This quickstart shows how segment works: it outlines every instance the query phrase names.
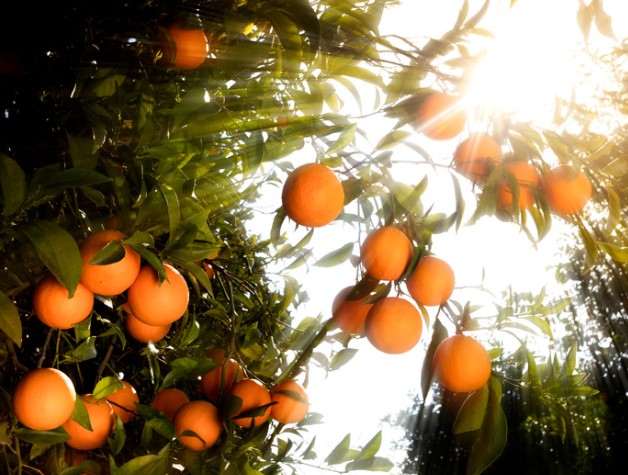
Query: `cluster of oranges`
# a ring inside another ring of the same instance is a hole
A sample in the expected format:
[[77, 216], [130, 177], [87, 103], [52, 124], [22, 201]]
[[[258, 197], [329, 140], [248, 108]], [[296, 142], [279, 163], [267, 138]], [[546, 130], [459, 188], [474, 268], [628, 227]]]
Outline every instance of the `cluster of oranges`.
[[[581, 212], [592, 196], [592, 185], [586, 174], [574, 165], [568, 164], [561, 164], [549, 169], [540, 170], [527, 160], [512, 158], [505, 160], [501, 145], [490, 135], [483, 133], [475, 133], [463, 140], [454, 151], [453, 164], [456, 170], [475, 184], [484, 184], [489, 174], [501, 166], [504, 178], [497, 183], [497, 206], [502, 209], [508, 209], [513, 206], [516, 194], [518, 196], [516, 205], [522, 211], [531, 208], [536, 201], [536, 196], [545, 198], [550, 210], [563, 217]], [[438, 141], [455, 138], [462, 133], [466, 124], [466, 117], [459, 98], [443, 92], [434, 92], [427, 95], [418, 108], [416, 113], [418, 129], [428, 137]], [[511, 185], [517, 186], [515, 191]]]
[[92, 312], [95, 295], [106, 297], [115, 297], [126, 293], [126, 301], [123, 307], [126, 311], [125, 328], [132, 337], [141, 342], [158, 341], [167, 334], [172, 324], [183, 316], [187, 309], [189, 298], [189, 291], [186, 281], [179, 271], [168, 263], [163, 263], [166, 279], [161, 282], [157, 271], [151, 265], [143, 264], [140, 255], [131, 247], [125, 244], [121, 246], [125, 254], [121, 259], [110, 263], [94, 263], [93, 259], [107, 246], [123, 241], [126, 237], [122, 232], [115, 230], [102, 230], [89, 235], [80, 246], [82, 269], [80, 281], [73, 295], [52, 275], [47, 275], [36, 284], [33, 294], [32, 301], [34, 314], [45, 324], [53, 328], [68, 329], [86, 319]]

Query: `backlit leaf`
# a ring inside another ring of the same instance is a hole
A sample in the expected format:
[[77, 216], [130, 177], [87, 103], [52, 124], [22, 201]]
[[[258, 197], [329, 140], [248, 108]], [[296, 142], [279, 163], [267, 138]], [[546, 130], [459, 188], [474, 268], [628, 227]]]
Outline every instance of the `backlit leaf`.
[[355, 246], [354, 243], [347, 243], [340, 248], [327, 254], [316, 261], [315, 265], [319, 267], [331, 267], [340, 264], [344, 262], [349, 258], [352, 253]]
[[21, 346], [22, 340], [22, 323], [16, 306], [6, 293], [0, 290], [0, 327], [10, 340], [14, 342], [18, 347]]
[[26, 192], [26, 179], [24, 173], [16, 161], [5, 155], [0, 152], [0, 187], [2, 194], [2, 215], [9, 216], [18, 211], [25, 198]]
[[94, 389], [92, 393], [94, 397], [99, 398], [103, 398], [109, 395], [118, 390], [123, 388], [123, 385], [117, 377], [112, 377], [108, 376], [103, 378], [99, 380]]
[[470, 394], [465, 400], [460, 410], [457, 415], [452, 432], [455, 434], [459, 434], [480, 429], [484, 419], [489, 397], [489, 388], [487, 383], [479, 389]]

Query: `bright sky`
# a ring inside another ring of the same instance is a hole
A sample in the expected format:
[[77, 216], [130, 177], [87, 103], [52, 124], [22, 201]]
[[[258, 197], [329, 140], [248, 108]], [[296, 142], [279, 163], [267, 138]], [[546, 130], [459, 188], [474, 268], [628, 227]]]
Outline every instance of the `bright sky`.
[[[481, 26], [490, 27], [499, 37], [488, 57], [485, 66], [478, 71], [473, 98], [520, 112], [524, 118], [541, 117], [551, 103], [554, 93], [567, 93], [574, 79], [572, 48], [581, 38], [575, 19], [578, 0], [519, 0], [511, 10], [507, 1], [494, 1], [487, 19]], [[327, 376], [314, 370], [308, 389], [313, 411], [324, 414], [324, 424], [311, 428], [317, 439], [317, 451], [322, 458], [348, 433], [352, 433], [352, 447], [364, 444], [381, 428], [380, 419], [409, 407], [412, 396], [420, 391], [420, 373], [424, 350], [430, 340], [429, 329], [424, 329], [421, 345], [402, 355], [386, 355], [371, 347], [367, 340], [353, 340], [351, 346], [360, 350], [350, 363]], [[538, 290], [549, 276], [545, 267], [552, 261], [554, 239], [552, 235], [543, 240], [536, 250], [515, 225], [487, 220], [480, 226], [463, 227], [460, 232], [435, 236], [433, 251], [452, 265], [459, 286], [478, 285], [485, 270], [486, 285], [498, 292], [510, 284], [519, 289]], [[412, 0], [401, 3], [397, 12], [386, 15], [380, 32], [390, 31], [412, 40], [420, 41], [428, 37], [438, 37], [455, 23], [462, 0], [443, 0], [436, 7], [431, 0]], [[302, 268], [297, 275], [312, 299], [304, 309], [304, 316], [323, 314], [324, 319], [331, 317], [331, 302], [340, 289], [355, 282], [355, 269], [348, 264], [329, 269], [310, 267], [306, 274]], [[338, 222], [315, 231], [315, 242], [321, 244], [319, 257], [355, 238], [355, 230]], [[606, 11], [612, 16], [617, 37], [626, 37], [628, 32], [628, 2], [624, 0], [605, 0]], [[383, 455], [401, 463], [404, 451], [392, 451], [391, 446], [404, 434], [384, 425]], [[445, 157], [452, 144], [437, 144], [418, 138], [425, 149], [438, 145]], [[451, 202], [434, 195], [434, 204], [451, 213]], [[328, 471], [303, 467], [303, 475], [319, 475]], [[483, 2], [472, 0], [470, 16]], [[592, 40], [603, 39], [592, 28]], [[446, 185], [447, 193], [452, 192], [450, 185]]]

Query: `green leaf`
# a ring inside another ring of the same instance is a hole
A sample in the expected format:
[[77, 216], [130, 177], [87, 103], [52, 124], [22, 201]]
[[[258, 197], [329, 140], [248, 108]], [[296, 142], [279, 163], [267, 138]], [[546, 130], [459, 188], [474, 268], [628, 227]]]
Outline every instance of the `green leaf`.
[[48, 431], [34, 430], [22, 428], [18, 428], [15, 433], [19, 439], [31, 444], [46, 445], [52, 445], [57, 443], [61, 443], [70, 438], [66, 431], [60, 428]]
[[611, 243], [598, 241], [597, 244], [600, 250], [605, 253], [609, 255], [615, 261], [623, 263], [628, 262], [628, 246], [619, 246]]
[[11, 340], [20, 348], [22, 341], [22, 325], [18, 310], [16, 306], [6, 293], [0, 290], [0, 328], [7, 336]]
[[99, 398], [103, 398], [123, 388], [122, 382], [116, 377], [109, 377], [105, 377], [98, 381], [92, 393], [94, 397]]
[[162, 475], [168, 472], [170, 463], [169, 457], [170, 445], [168, 444], [161, 449], [157, 454], [146, 455], [137, 457], [127, 462], [116, 470], [112, 471], [112, 475], [136, 475], [140, 473], [143, 475]]
[[92, 359], [97, 356], [97, 350], [95, 345], [97, 337], [91, 336], [86, 339], [79, 345], [66, 353], [64, 356], [63, 363], [78, 363]]
[[440, 321], [440, 319], [435, 319], [433, 327], [432, 337], [424, 358], [421, 375], [421, 387], [424, 400], [426, 398], [432, 384], [433, 372], [433, 358], [437, 347], [448, 335], [447, 329]]
[[386, 458], [382, 457], [369, 457], [371, 458], [361, 459], [347, 464], [346, 470], [351, 471], [364, 470], [369, 471], [390, 472], [395, 466], [392, 461]]
[[75, 421], [80, 425], [88, 430], [92, 430], [91, 423], [88, 412], [82, 397], [77, 396], [71, 417]]
[[479, 430], [483, 423], [488, 403], [489, 395], [489, 386], [486, 384], [481, 388], [467, 396], [455, 420], [452, 432], [455, 434], [459, 434], [472, 431]]
[[115, 429], [112, 437], [108, 437], [107, 442], [112, 455], [117, 456], [122, 450], [126, 442], [126, 431], [121, 419], [119, 415], [115, 415]]
[[126, 253], [125, 249], [121, 243], [117, 241], [110, 241], [101, 249], [93, 256], [89, 263], [95, 265], [105, 265], [117, 262], [124, 258]]
[[329, 370], [331, 371], [336, 370], [346, 364], [357, 354], [358, 350], [353, 348], [344, 348], [339, 351], [333, 356], [329, 365]]
[[608, 216], [606, 224], [603, 232], [605, 236], [609, 236], [619, 223], [621, 219], [621, 201], [616, 191], [607, 184], [606, 187], [608, 202]]
[[84, 168], [71, 168], [60, 171], [51, 176], [49, 180], [44, 183], [45, 193], [55, 193], [70, 188], [75, 188], [85, 186], [92, 186], [113, 181], [107, 176], [96, 171]]
[[181, 216], [181, 213], [178, 196], [175, 190], [168, 185], [162, 184], [159, 189], [165, 201], [166, 205], [170, 233], [170, 237], [174, 236], [179, 224]]
[[379, 450], [381, 446], [382, 440], [382, 432], [378, 431], [363, 447], [358, 455], [355, 459], [355, 461], [359, 461], [363, 460], [372, 459], [376, 455]]
[[330, 267], [335, 266], [344, 262], [350, 257], [353, 251], [354, 247], [354, 243], [347, 243], [340, 248], [327, 254], [316, 261], [315, 266], [322, 267]]
[[70, 293], [70, 297], [72, 297], [81, 277], [82, 263], [79, 248], [73, 236], [60, 226], [50, 221], [37, 219], [32, 221], [20, 224], [16, 229], [29, 240], [35, 249], [36, 255], [48, 269]]
[[325, 459], [325, 463], [331, 465], [340, 464], [352, 459], [353, 458], [350, 454], [350, 443], [351, 437], [348, 433], [341, 441], [329, 454]]
[[562, 369], [562, 376], [564, 377], [572, 375], [576, 367], [578, 346], [577, 342], [574, 342], [569, 349]]
[[478, 475], [488, 468], [501, 454], [506, 445], [508, 429], [506, 417], [500, 403], [501, 395], [501, 383], [496, 378], [491, 377], [488, 384], [489, 395], [485, 416], [477, 437], [471, 449], [466, 468], [466, 475]]
[[2, 192], [2, 201], [3, 205], [2, 212], [3, 216], [10, 216], [17, 212], [24, 201], [26, 194], [26, 179], [24, 173], [17, 162], [4, 154], [0, 153], [0, 188]]
[[597, 243], [588, 231], [583, 225], [579, 225], [580, 234], [582, 238], [585, 248], [585, 269], [583, 269], [583, 273], [586, 273], [593, 267], [599, 256], [599, 249]]
[[524, 318], [541, 330], [541, 332], [548, 336], [549, 338], [553, 339], [553, 333], [550, 325], [546, 318], [541, 317], [533, 315], [529, 315]]

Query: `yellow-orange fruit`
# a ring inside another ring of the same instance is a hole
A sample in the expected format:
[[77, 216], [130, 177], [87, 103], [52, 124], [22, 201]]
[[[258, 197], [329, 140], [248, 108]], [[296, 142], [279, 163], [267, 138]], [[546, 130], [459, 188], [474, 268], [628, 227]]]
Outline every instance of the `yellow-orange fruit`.
[[20, 423], [33, 430], [52, 430], [60, 426], [69, 419], [74, 409], [76, 394], [74, 385], [66, 374], [54, 368], [39, 368], [30, 371], [21, 378], [11, 394], [12, 411]]
[[466, 114], [461, 105], [460, 99], [452, 95], [440, 92], [436, 92], [429, 95], [422, 101], [417, 110], [417, 124], [420, 131], [428, 137], [435, 140], [445, 140], [454, 138], [462, 132], [466, 124]]
[[277, 421], [284, 424], [297, 423], [304, 419], [309, 410], [309, 406], [308, 397], [304, 387], [295, 380], [288, 380], [275, 384], [270, 390], [271, 400], [275, 404], [271, 406], [271, 417]]
[[282, 204], [285, 212], [291, 219], [302, 226], [319, 227], [327, 225], [339, 216], [344, 206], [344, 190], [342, 184], [334, 172], [324, 165], [319, 163], [309, 163], [298, 167], [289, 174], [283, 186], [282, 193]]
[[132, 313], [128, 312], [128, 305], [124, 305], [127, 312], [124, 321], [125, 328], [128, 334], [137, 341], [144, 343], [151, 341], [155, 343], [163, 339], [168, 333], [171, 327], [171, 324], [161, 325], [158, 326], [145, 324], [140, 320], [135, 317]]
[[456, 170], [461, 174], [474, 182], [483, 182], [490, 173], [502, 160], [502, 153], [501, 146], [492, 138], [485, 134], [474, 134], [459, 144], [454, 153], [454, 165]]
[[438, 346], [435, 352], [433, 362], [434, 374], [442, 386], [453, 392], [470, 392], [481, 388], [489, 379], [491, 372], [491, 362], [489, 354], [482, 344], [472, 337], [461, 334], [457, 334], [443, 340]]
[[425, 306], [435, 306], [444, 304], [449, 298], [453, 292], [455, 284], [455, 276], [453, 270], [449, 264], [443, 260], [430, 255], [422, 256], [416, 267], [406, 280], [406, 286], [408, 291], [414, 300], [418, 303]]
[[349, 286], [341, 290], [335, 298], [332, 304], [332, 316], [334, 324], [342, 330], [348, 333], [356, 335], [365, 335], [365, 323], [366, 317], [373, 304], [363, 302], [369, 297], [368, 295], [358, 299], [347, 299], [355, 287]]
[[87, 429], [71, 418], [66, 421], [62, 426], [71, 437], [64, 442], [69, 446], [79, 450], [92, 450], [103, 446], [106, 442], [108, 437], [112, 434], [115, 424], [114, 413], [111, 404], [105, 399], [96, 398], [89, 394], [79, 395], [87, 410], [91, 428], [91, 430]]
[[178, 410], [184, 405], [190, 402], [186, 393], [180, 389], [168, 387], [161, 390], [156, 394], [151, 404], [152, 408], [162, 413], [172, 422]]
[[223, 395], [230, 393], [234, 383], [244, 377], [244, 372], [241, 365], [237, 361], [232, 358], [226, 358], [224, 350], [220, 349], [214, 349], [207, 354], [217, 362], [217, 366], [201, 376], [201, 391], [206, 398], [213, 403], [217, 403], [221, 400]]
[[271, 401], [270, 391], [260, 382], [254, 379], [245, 378], [234, 383], [230, 395], [237, 397], [241, 400], [241, 406], [232, 417], [233, 422], [237, 425], [244, 427], [258, 426], [265, 422], [270, 416], [271, 409], [269, 405]]
[[562, 216], [568, 216], [581, 212], [591, 198], [593, 190], [590, 180], [584, 172], [569, 165], [564, 164], [557, 166], [542, 174], [542, 189], [545, 197], [551, 210], [555, 213]]
[[[534, 194], [533, 190], [539, 186], [540, 176], [536, 168], [528, 162], [521, 160], [515, 160], [504, 163], [502, 166], [510, 172], [516, 180], [518, 187], [518, 207], [522, 210], [530, 208], [534, 203]], [[505, 180], [497, 185], [497, 203], [500, 208], [508, 208], [512, 206], [513, 202], [513, 192], [510, 184]]]
[[119, 416], [123, 424], [126, 424], [132, 420], [137, 414], [137, 410], [136, 403], [139, 403], [139, 396], [133, 386], [127, 381], [122, 381], [123, 387], [107, 396], [106, 399], [111, 405], [115, 415]]
[[407, 300], [397, 297], [385, 297], [375, 303], [369, 312], [366, 319], [366, 335], [370, 343], [376, 348], [385, 353], [398, 354], [406, 352], [416, 346], [420, 339], [422, 332], [422, 320], [419, 312], [414, 305]]
[[167, 279], [159, 283], [157, 271], [151, 265], [143, 265], [137, 278], [127, 291], [128, 303], [130, 311], [136, 318], [146, 324], [156, 326], [162, 326], [170, 324], [182, 317], [187, 309], [189, 298], [189, 291], [186, 281], [179, 271], [169, 264], [163, 263]]
[[108, 244], [115, 241], [119, 242], [125, 239], [127, 235], [115, 230], [105, 230], [90, 234], [80, 246], [82, 265], [81, 283], [93, 293], [105, 296], [115, 296], [127, 290], [137, 277], [139, 273], [141, 264], [141, 257], [134, 249], [127, 245], [122, 245], [126, 255], [120, 260], [109, 264], [90, 264], [91, 260]]
[[36, 285], [33, 293], [32, 300], [33, 309], [35, 314], [41, 322], [53, 328], [60, 329], [68, 329], [86, 319], [90, 314], [93, 308], [94, 302], [94, 294], [81, 284], [79, 283], [71, 299], [68, 291], [53, 275], [49, 274], [40, 280]]
[[196, 69], [204, 63], [207, 58], [209, 51], [209, 42], [208, 38], [203, 30], [196, 28], [185, 28], [178, 24], [169, 27], [168, 32], [170, 42], [166, 43], [164, 49], [164, 55], [165, 59], [178, 68], [186, 70]]
[[413, 255], [413, 246], [411, 241], [404, 232], [393, 226], [382, 226], [372, 231], [366, 238], [361, 246], [360, 253], [360, 259], [362, 264], [368, 275], [375, 279], [384, 280], [395, 280], [401, 278]]
[[183, 445], [194, 451], [202, 451], [214, 445], [220, 437], [222, 430], [222, 422], [219, 411], [213, 404], [207, 401], [195, 400], [185, 404], [178, 409], [174, 418], [174, 426], [179, 439]]

